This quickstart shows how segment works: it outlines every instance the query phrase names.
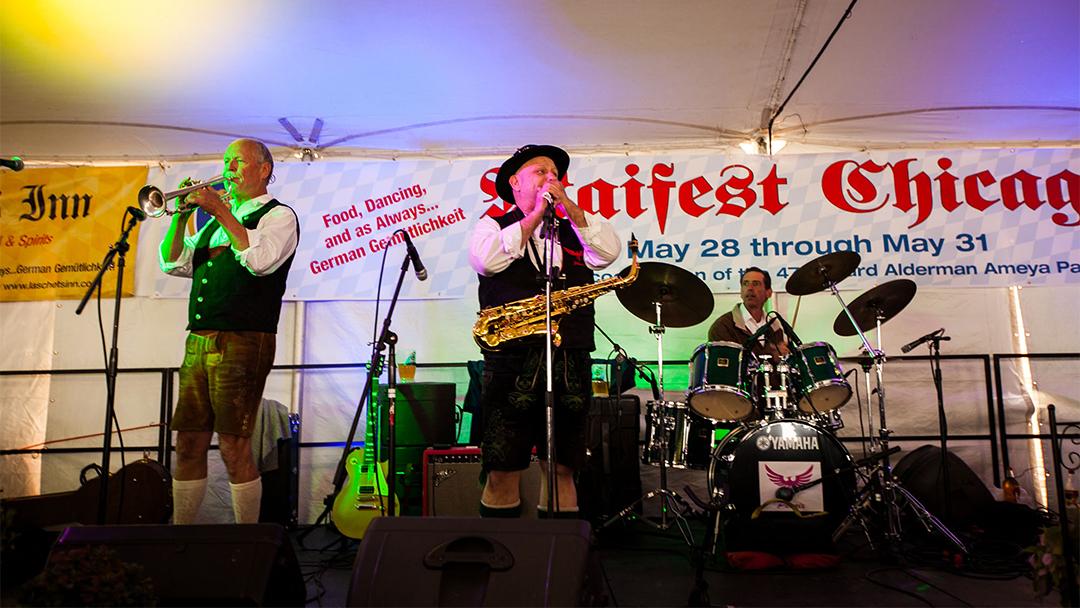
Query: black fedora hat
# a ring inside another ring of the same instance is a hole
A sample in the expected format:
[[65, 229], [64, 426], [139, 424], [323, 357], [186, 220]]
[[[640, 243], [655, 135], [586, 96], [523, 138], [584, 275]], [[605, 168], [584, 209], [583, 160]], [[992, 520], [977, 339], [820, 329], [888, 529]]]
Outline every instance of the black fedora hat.
[[513, 190], [509, 182], [509, 178], [516, 173], [525, 163], [534, 158], [543, 156], [549, 158], [554, 162], [558, 172], [558, 176], [560, 180], [565, 176], [570, 161], [568, 153], [562, 149], [551, 145], [542, 145], [528, 144], [520, 148], [508, 159], [501, 165], [496, 178], [496, 189], [499, 196], [505, 201], [512, 203], [514, 202]]

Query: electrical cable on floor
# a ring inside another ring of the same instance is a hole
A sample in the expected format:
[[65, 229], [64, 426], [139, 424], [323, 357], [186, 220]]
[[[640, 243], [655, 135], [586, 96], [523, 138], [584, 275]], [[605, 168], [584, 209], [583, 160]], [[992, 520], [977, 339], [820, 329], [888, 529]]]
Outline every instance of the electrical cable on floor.
[[603, 559], [597, 559], [600, 572], [604, 579], [605, 586], [608, 594], [608, 605], [618, 607], [619, 605], [609, 577], [605, 568]]
[[906, 595], [923, 603], [932, 608], [934, 608], [934, 604], [926, 598], [918, 594], [884, 582], [875, 579], [874, 575], [895, 570], [902, 571], [905, 569], [899, 567], [891, 566], [868, 571], [863, 575], [864, 579], [871, 583], [880, 587]]
[[972, 604], [939, 586], [918, 575], [914, 571], [904, 568], [903, 572], [927, 586], [936, 590], [943, 594], [948, 596], [956, 600], [965, 606], [972, 607]]
[[1020, 546], [1010, 543], [1002, 543], [1002, 547], [1008, 551], [993, 552], [986, 550], [980, 551], [978, 546], [969, 543], [970, 551], [963, 559], [962, 566], [942, 562], [942, 555], [940, 551], [931, 547], [923, 548], [911, 547], [903, 555], [917, 567], [929, 568], [968, 578], [987, 580], [1010, 580], [1022, 576], [1028, 569]]
[[349, 570], [353, 568], [357, 547], [357, 543], [343, 536], [338, 536], [319, 549], [310, 549], [304, 546], [302, 537], [297, 536], [300, 549], [306, 552], [314, 551], [321, 554], [331, 551], [333, 552], [329, 555], [320, 559], [299, 561], [302, 577], [305, 583], [315, 588], [315, 595], [305, 598], [305, 605], [315, 601], [320, 607], [326, 592], [326, 588], [322, 581], [323, 576], [330, 570]]

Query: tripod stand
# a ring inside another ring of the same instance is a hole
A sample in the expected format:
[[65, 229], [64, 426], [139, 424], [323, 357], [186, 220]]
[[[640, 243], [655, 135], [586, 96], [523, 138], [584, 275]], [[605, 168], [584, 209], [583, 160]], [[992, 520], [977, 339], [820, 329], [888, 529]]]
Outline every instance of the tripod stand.
[[[883, 341], [882, 324], [900, 311], [914, 297], [915, 287], [913, 282], [903, 279], [888, 282], [878, 286], [856, 299], [849, 308], [844, 302], [833, 281], [828, 279], [827, 269], [820, 269], [826, 284], [840, 303], [842, 311], [834, 323], [834, 330], [839, 335], [858, 335], [869, 360], [862, 365], [865, 372], [872, 363], [875, 371], [879, 429], [877, 441], [872, 443], [871, 449], [877, 449], [882, 456], [880, 461], [864, 478], [864, 486], [857, 496], [851, 512], [834, 534], [834, 541], [855, 521], [859, 522], [869, 538], [870, 508], [876, 501], [885, 513], [877, 512], [875, 519], [884, 518], [884, 537], [889, 548], [895, 548], [902, 539], [901, 512], [905, 508], [913, 512], [928, 532], [938, 532], [963, 552], [968, 553], [964, 543], [907, 490], [894, 479], [890, 459], [889, 437], [891, 433], [887, 423], [883, 372], [885, 357], [882, 347]], [[862, 330], [872, 328], [877, 330], [878, 348], [871, 346]]]
[[659, 487], [645, 494], [639, 499], [602, 524], [601, 529], [634, 513], [637, 506], [645, 501], [657, 497], [661, 498], [659, 523], [644, 519], [649, 524], [664, 530], [676, 524], [689, 544], [691, 533], [683, 515], [691, 511], [689, 506], [675, 491], [668, 489], [668, 457], [669, 453], [668, 432], [677, 423], [665, 411], [663, 371], [664, 362], [663, 337], [667, 327], [690, 327], [708, 319], [714, 304], [712, 293], [703, 281], [693, 273], [672, 265], [658, 262], [641, 263], [637, 280], [616, 292], [620, 302], [630, 313], [651, 324], [649, 330], [655, 337], [657, 344], [657, 376], [654, 388], [654, 401], [650, 403], [650, 420], [661, 433], [657, 447], [661, 453]]
[[[872, 468], [869, 473], [865, 474], [863, 487], [858, 493], [851, 511], [834, 533], [833, 538], [835, 543], [855, 522], [859, 524], [872, 548], [879, 549], [875, 544], [875, 536], [870, 525], [871, 521], [884, 517], [887, 522], [885, 534], [886, 549], [894, 549], [902, 539], [902, 527], [900, 523], [901, 510], [907, 508], [915, 515], [928, 533], [939, 533], [963, 552], [968, 553], [966, 545], [942, 522], [935, 516], [908, 490], [899, 484], [892, 476], [891, 467], [883, 461]], [[875, 503], [885, 510], [884, 514], [875, 511]]]
[[654, 302], [656, 318], [656, 324], [650, 327], [650, 332], [656, 336], [658, 352], [658, 372], [654, 378], [648, 378], [652, 386], [654, 399], [647, 404], [647, 422], [653, 430], [653, 436], [658, 437], [654, 445], [645, 447], [646, 451], [654, 448], [659, 454], [659, 487], [648, 492], [602, 524], [602, 529], [632, 514], [636, 516], [637, 507], [650, 499], [660, 497], [660, 518], [658, 523], [645, 518], [641, 518], [643, 522], [662, 530], [666, 530], [676, 524], [685, 538], [690, 542], [691, 534], [684, 514], [690, 510], [689, 506], [675, 491], [668, 488], [668, 460], [675, 460], [672, 449], [685, 450], [686, 446], [674, 446], [669, 443], [669, 436], [675, 429], [677, 422], [674, 416], [669, 414], [663, 396], [663, 336], [665, 329], [663, 322], [663, 306], [661, 302]]

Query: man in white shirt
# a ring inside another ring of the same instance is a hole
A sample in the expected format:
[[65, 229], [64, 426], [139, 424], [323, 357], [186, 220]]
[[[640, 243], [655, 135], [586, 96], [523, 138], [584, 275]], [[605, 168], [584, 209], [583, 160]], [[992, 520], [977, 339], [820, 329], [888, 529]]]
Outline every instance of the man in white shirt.
[[[503, 163], [496, 179], [496, 190], [502, 199], [516, 206], [500, 217], [484, 217], [475, 225], [470, 244], [470, 263], [479, 275], [478, 294], [481, 308], [489, 308], [544, 293], [544, 251], [552, 247], [553, 264], [566, 277], [553, 286], [553, 291], [593, 283], [593, 271], [608, 267], [618, 256], [623, 245], [610, 225], [598, 216], [585, 214], [568, 196], [562, 182], [569, 165], [569, 154], [554, 146], [527, 145]], [[481, 516], [517, 517], [521, 510], [519, 491], [520, 474], [529, 466], [531, 452], [535, 447], [543, 469], [540, 502], [542, 516], [547, 508], [547, 478], [545, 336], [535, 336], [508, 341], [498, 351], [486, 352], [481, 401], [483, 466], [485, 481], [480, 508]], [[556, 474], [558, 517], [575, 517], [578, 510], [573, 474], [584, 465], [584, 428], [591, 392], [591, 360], [594, 310], [591, 305], [564, 316], [560, 322], [561, 346], [554, 351], [552, 360], [555, 401]], [[545, 212], [552, 206], [567, 218], [557, 222], [551, 239], [541, 236]]]
[[[732, 342], [742, 345], [752, 337], [766, 322], [765, 306], [773, 294], [771, 287], [771, 277], [767, 271], [757, 267], [749, 267], [743, 273], [741, 278], [740, 301], [732, 310], [717, 318], [709, 328], [708, 337], [709, 342], [722, 341]], [[768, 331], [749, 347], [755, 355], [771, 355], [777, 358], [788, 355], [790, 351], [781, 326], [778, 321], [774, 321]]]
[[[208, 453], [213, 433], [218, 432], [220, 452], [229, 476], [236, 523], [257, 523], [262, 492], [261, 481], [251, 450], [251, 437], [265, 382], [274, 360], [275, 338], [285, 283], [298, 243], [299, 225], [293, 210], [274, 199], [266, 190], [273, 173], [273, 158], [264, 144], [251, 138], [232, 141], [224, 155], [224, 187], [228, 202], [214, 189], [202, 188], [184, 197], [160, 246], [160, 266], [166, 274], [193, 278], [188, 310], [188, 335], [180, 374], [179, 398], [170, 426], [176, 433], [176, 463], [173, 479], [174, 524], [193, 523], [206, 491]], [[211, 215], [213, 219], [193, 236], [184, 236], [189, 219], [197, 207]]]

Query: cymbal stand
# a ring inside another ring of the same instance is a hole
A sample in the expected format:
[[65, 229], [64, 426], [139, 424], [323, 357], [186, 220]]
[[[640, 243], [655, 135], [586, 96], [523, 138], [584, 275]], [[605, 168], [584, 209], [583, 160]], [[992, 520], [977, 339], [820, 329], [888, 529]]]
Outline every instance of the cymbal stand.
[[657, 385], [654, 396], [659, 395], [660, 400], [654, 402], [657, 407], [651, 408], [649, 413], [654, 427], [659, 430], [660, 476], [660, 486], [644, 495], [600, 525], [600, 530], [628, 516], [636, 516], [635, 510], [637, 506], [654, 497], [660, 497], [660, 522], [655, 522], [643, 517], [642, 521], [660, 530], [667, 530], [673, 525], [677, 525], [686, 543], [693, 546], [692, 533], [683, 514], [690, 511], [690, 507], [677, 492], [667, 488], [668, 431], [674, 428], [676, 421], [669, 416], [664, 407], [663, 364], [663, 337], [665, 330], [662, 320], [662, 302], [654, 302], [656, 314], [656, 325], [650, 327], [650, 332], [656, 336], [658, 352], [656, 381]]
[[[876, 311], [875, 320], [879, 349], [872, 347], [837, 290], [835, 283], [829, 281], [827, 286], [840, 303], [843, 311], [860, 338], [875, 368], [879, 422], [879, 439], [878, 448], [883, 455], [880, 463], [871, 473], [851, 513], [839, 527], [838, 532], [846, 529], [853, 517], [858, 518], [870, 501], [880, 499], [884, 507], [886, 522], [885, 532], [887, 544], [895, 548], [901, 540], [902, 532], [900, 513], [902, 507], [907, 506], [913, 511], [928, 532], [936, 530], [966, 554], [968, 549], [959, 538], [906, 489], [895, 480], [892, 474], [888, 438], [891, 433], [887, 425], [883, 376], [883, 367], [885, 356], [882, 349], [882, 323], [886, 319], [880, 310]], [[866, 521], [861, 521], [862, 527], [866, 530]], [[876, 494], [875, 489], [880, 490], [880, 495]]]
[[[871, 404], [871, 396], [874, 395], [870, 380], [870, 369], [873, 364], [873, 358], [869, 356], [859, 359], [859, 366], [861, 367], [865, 384], [866, 404], [865, 408], [866, 414], [866, 435], [869, 436], [869, 448], [865, 440], [862, 443], [863, 450], [868, 453], [877, 452], [879, 448], [877, 441], [874, 436], [874, 431], [873, 408]], [[862, 416], [863, 405], [860, 399], [857, 404], [859, 408], [860, 416]], [[879, 348], [880, 346], [880, 334], [879, 336]]]
[[[665, 531], [672, 525], [671, 516], [681, 520], [681, 516], [673, 510], [673, 503], [680, 499], [676, 492], [668, 489], [667, 480], [667, 471], [668, 437], [667, 428], [674, 425], [675, 421], [668, 418], [666, 410], [661, 406], [662, 412], [656, 421], [663, 431], [660, 443], [661, 452], [663, 456], [660, 460], [660, 487], [653, 492], [647, 493], [646, 497], [660, 495], [660, 522], [655, 526]], [[656, 301], [654, 305], [656, 313], [656, 325], [650, 327], [650, 332], [656, 336], [657, 344], [657, 383], [660, 396], [664, 400], [664, 369], [663, 340], [665, 329], [662, 320], [662, 302]], [[684, 520], [681, 525], [686, 525]]]

